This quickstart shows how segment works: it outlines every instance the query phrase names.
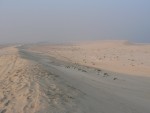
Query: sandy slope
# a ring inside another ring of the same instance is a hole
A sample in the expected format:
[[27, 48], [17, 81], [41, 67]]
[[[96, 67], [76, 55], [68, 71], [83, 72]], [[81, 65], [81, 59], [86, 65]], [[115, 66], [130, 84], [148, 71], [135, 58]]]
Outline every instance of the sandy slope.
[[[59, 84], [57, 84], [55, 79], [58, 76], [52, 75], [52, 73], [45, 70], [38, 64], [35, 62], [22, 58], [21, 57], [18, 51], [15, 47], [9, 47], [7, 48], [2, 49], [4, 50], [0, 50], [1, 54], [0, 55], [0, 113], [39, 113], [50, 113], [67, 112], [66, 106], [67, 106], [69, 111], [70, 106], [64, 104], [66, 103], [66, 102], [73, 106], [76, 106], [72, 104], [74, 102], [71, 102], [73, 97], [70, 95], [65, 93], [63, 93], [69, 89], [63, 87], [63, 92], [60, 88], [64, 86], [59, 87]], [[70, 89], [69, 90], [75, 95], [76, 93]]]
[[[38, 66], [32, 64], [26, 60], [20, 58], [19, 53], [18, 55], [17, 49], [9, 47], [10, 48], [4, 48], [4, 49], [0, 51], [1, 52], [0, 61], [0, 92], [0, 110], [2, 113], [6, 112], [9, 113], [22, 112], [27, 113], [37, 111], [40, 109], [39, 101], [40, 97], [39, 87], [37, 83], [35, 82], [34, 81], [34, 76], [31, 76], [37, 74], [37, 72], [30, 67], [34, 67], [38, 72]], [[32, 98], [34, 97], [35, 99]]]
[[46, 53], [51, 56], [53, 56], [56, 58], [71, 62], [80, 64], [88, 66], [100, 68], [112, 71], [117, 72], [135, 75], [146, 76], [150, 76], [150, 45], [134, 44], [130, 43], [126, 41], [101, 41], [97, 42], [92, 42], [80, 43], [72, 45], [47, 45], [35, 46], [31, 49], [35, 51], [40, 51]]

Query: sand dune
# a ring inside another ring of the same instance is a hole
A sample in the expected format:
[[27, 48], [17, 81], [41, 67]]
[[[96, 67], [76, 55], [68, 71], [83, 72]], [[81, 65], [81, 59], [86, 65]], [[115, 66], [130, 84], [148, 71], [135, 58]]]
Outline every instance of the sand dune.
[[60, 59], [74, 63], [76, 63], [88, 66], [100, 68], [116, 72], [124, 73], [134, 75], [146, 76], [150, 76], [150, 59], [149, 61], [150, 55], [150, 45], [134, 44], [127, 41], [121, 41], [115, 40], [113, 41], [104, 41], [92, 42], [88, 42], [80, 43], [72, 45], [64, 45], [56, 46], [46, 45], [36, 47], [36, 46], [31, 49], [35, 51], [37, 51], [36, 50], [47, 53], [47, 54], [56, 58]]

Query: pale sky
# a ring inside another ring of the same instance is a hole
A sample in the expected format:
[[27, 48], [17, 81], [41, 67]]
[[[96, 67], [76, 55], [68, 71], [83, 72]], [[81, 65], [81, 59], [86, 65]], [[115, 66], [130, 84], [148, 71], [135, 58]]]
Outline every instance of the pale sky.
[[0, 0], [0, 43], [15, 42], [41, 42], [39, 41], [45, 42], [49, 41], [50, 42], [60, 42], [75, 41], [86, 40], [113, 39], [117, 39], [128, 40], [136, 42], [150, 42], [150, 0]]

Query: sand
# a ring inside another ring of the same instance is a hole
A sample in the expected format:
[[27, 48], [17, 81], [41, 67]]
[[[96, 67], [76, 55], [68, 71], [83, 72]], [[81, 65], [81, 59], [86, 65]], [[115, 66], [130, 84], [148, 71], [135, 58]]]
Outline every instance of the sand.
[[[68, 103], [72, 103], [71, 100], [71, 96], [70, 96], [66, 93], [62, 92], [59, 86], [56, 82], [55, 78], [57, 77], [51, 73], [45, 70], [37, 63], [30, 60], [24, 59], [26, 58], [21, 58], [20, 54], [18, 50], [15, 46], [12, 47], [4, 48], [0, 50], [0, 113], [49, 113], [68, 112], [63, 104]], [[68, 89], [64, 88], [63, 88], [66, 92]], [[71, 89], [70, 88], [69, 91], [71, 91]], [[69, 106], [68, 109], [69, 111]]]
[[102, 41], [98, 42], [88, 42], [66, 45], [52, 45], [48, 44], [36, 45], [23, 45], [25, 46], [18, 45], [14, 46], [4, 47], [0, 49], [0, 113], [149, 113], [150, 109], [149, 104], [150, 106], [150, 72], [149, 74], [150, 62], [149, 58], [150, 52], [150, 45], [137, 44], [133, 44], [126, 41]]
[[[38, 70], [37, 66], [32, 64], [26, 60], [20, 58], [20, 57], [17, 50], [13, 47], [7, 47], [9, 48], [4, 48], [4, 49], [0, 51], [1, 52], [0, 57], [0, 92], [0, 112], [3, 113], [7, 112], [8, 113], [19, 112], [17, 113], [27, 112], [25, 113], [33, 112], [41, 108], [39, 106], [38, 104], [39, 96], [40, 95], [38, 89], [39, 88], [37, 84], [32, 85], [32, 83], [34, 80], [33, 76], [30, 75], [34, 75], [38, 72], [34, 72], [30, 67], [34, 67]], [[34, 96], [34, 100], [33, 98]], [[37, 101], [36, 99], [37, 97]]]
[[150, 59], [149, 61], [150, 55], [150, 45], [138, 44], [131, 43], [127, 41], [120, 41], [116, 40], [112, 41], [106, 40], [105, 41], [91, 42], [78, 43], [73, 45], [59, 45], [56, 46], [46, 45], [36, 47], [35, 45], [32, 49], [34, 51], [38, 50], [56, 58], [59, 59], [87, 66], [99, 68], [111, 71], [116, 72], [134, 75], [145, 76], [150, 76]]

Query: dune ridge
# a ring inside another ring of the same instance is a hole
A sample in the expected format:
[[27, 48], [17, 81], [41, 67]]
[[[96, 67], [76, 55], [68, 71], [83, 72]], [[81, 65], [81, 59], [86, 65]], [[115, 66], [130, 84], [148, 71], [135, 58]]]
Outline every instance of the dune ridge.
[[[50, 112], [57, 113], [62, 111], [63, 112], [70, 110], [68, 106], [70, 105], [75, 106], [72, 101], [73, 96], [70, 94], [65, 93], [68, 89], [68, 87], [64, 88], [66, 90], [62, 90], [63, 84], [60, 88], [60, 85], [56, 83], [57, 76], [51, 73], [44, 69], [43, 69], [41, 65], [35, 62], [22, 58], [19, 53], [18, 49], [14, 46], [15, 47], [11, 47], [3, 48], [3, 50], [0, 50], [0, 113], [45, 113]], [[76, 95], [75, 91], [72, 91], [73, 95]], [[69, 103], [67, 106], [65, 103]], [[68, 108], [69, 109], [66, 109], [66, 105]]]

